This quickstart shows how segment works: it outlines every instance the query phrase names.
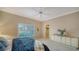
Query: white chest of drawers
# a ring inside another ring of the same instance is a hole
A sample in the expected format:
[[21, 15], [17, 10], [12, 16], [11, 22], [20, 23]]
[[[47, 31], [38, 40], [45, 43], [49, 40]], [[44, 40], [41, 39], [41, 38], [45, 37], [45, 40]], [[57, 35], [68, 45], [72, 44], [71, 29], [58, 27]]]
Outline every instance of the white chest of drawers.
[[79, 41], [77, 37], [70, 37], [57, 35], [54, 35], [50, 38], [53, 40], [57, 42], [58, 42], [71, 46], [78, 48], [79, 48]]

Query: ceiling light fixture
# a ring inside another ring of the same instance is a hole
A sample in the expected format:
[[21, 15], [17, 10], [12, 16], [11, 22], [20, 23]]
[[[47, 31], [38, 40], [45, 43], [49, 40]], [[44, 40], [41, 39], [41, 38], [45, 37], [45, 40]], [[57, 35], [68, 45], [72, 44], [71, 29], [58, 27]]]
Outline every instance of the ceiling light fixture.
[[41, 12], [40, 10], [39, 14], [43, 14], [42, 10]]

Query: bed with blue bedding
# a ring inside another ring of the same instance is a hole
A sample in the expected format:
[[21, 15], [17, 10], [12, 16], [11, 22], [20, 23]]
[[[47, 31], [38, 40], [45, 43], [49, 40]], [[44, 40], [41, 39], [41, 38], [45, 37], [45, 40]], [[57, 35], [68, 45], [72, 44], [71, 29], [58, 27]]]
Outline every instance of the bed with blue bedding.
[[[36, 42], [33, 38], [29, 38], [29, 37], [23, 37], [23, 38], [15, 38], [15, 39], [13, 39], [13, 41], [12, 41], [12, 51], [36, 51], [36, 49], [38, 49], [38, 47], [35, 47], [36, 44], [35, 44]], [[41, 45], [44, 47], [44, 51], [49, 51], [49, 48], [44, 44]], [[41, 49], [40, 47], [39, 49]], [[37, 48], [35, 49], [35, 48]]]
[[[3, 37], [0, 37], [0, 51], [49, 51], [49, 48], [44, 44], [39, 41], [29, 37], [22, 37], [16, 38], [12, 40], [12, 44], [11, 44], [10, 45], [8, 40], [7, 42], [7, 39]], [[11, 40], [10, 42], [11, 43]]]

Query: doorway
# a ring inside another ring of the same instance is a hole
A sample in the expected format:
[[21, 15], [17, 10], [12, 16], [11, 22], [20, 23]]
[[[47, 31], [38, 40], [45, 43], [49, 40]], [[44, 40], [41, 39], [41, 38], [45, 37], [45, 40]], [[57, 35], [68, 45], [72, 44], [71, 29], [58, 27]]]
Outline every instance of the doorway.
[[46, 25], [45, 30], [46, 28], [45, 34], [45, 38], [48, 39], [49, 37], [49, 25]]

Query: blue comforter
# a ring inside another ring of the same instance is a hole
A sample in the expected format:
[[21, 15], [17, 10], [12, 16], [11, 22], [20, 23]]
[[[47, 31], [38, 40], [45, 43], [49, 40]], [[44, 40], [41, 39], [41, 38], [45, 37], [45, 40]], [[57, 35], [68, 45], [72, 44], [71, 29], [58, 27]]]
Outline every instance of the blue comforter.
[[12, 51], [34, 51], [34, 46], [35, 40], [31, 38], [27, 37], [23, 38], [17, 38], [13, 40], [12, 49]]

